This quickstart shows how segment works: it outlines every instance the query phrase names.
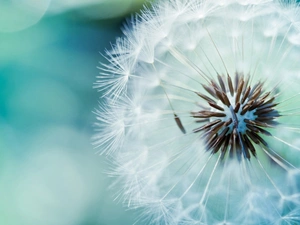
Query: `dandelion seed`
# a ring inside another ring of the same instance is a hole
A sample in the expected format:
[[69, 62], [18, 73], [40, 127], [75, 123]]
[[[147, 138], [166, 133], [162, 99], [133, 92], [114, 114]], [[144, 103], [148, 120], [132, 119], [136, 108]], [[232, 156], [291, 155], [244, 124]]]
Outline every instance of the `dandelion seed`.
[[252, 143], [261, 144], [268, 148], [267, 142], [259, 135], [273, 136], [264, 128], [271, 128], [276, 126], [276, 118], [280, 116], [276, 109], [277, 103], [274, 103], [276, 97], [270, 97], [271, 92], [262, 93], [263, 83], [256, 83], [252, 89], [248, 84], [249, 80], [245, 82], [244, 78], [237, 74], [236, 75], [234, 88], [230, 75], [227, 76], [227, 81], [218, 74], [219, 85], [213, 81], [210, 82], [211, 87], [203, 87], [214, 99], [210, 98], [204, 94], [195, 93], [206, 101], [210, 107], [208, 110], [201, 110], [196, 112], [192, 112], [192, 117], [197, 118], [207, 118], [211, 122], [203, 121], [204, 125], [193, 130], [193, 133], [204, 132], [203, 137], [206, 143], [206, 148], [213, 153], [217, 153], [221, 149], [222, 160], [229, 149], [231, 158], [236, 153], [239, 160], [241, 159], [241, 155], [250, 160], [250, 152], [256, 157], [256, 150]]
[[95, 142], [101, 153], [106, 153], [112, 161], [111, 175], [116, 177], [117, 195], [129, 208], [140, 209], [144, 212], [138, 219], [142, 224], [294, 224], [300, 223], [300, 112], [299, 108], [300, 98], [300, 9], [296, 1], [259, 0], [253, 1], [231, 0], [171, 0], [157, 2], [151, 9], [145, 8], [140, 15], [134, 18], [131, 26], [127, 25], [124, 31], [125, 37], [117, 40], [117, 43], [107, 55], [108, 64], [101, 67], [101, 73], [95, 86], [103, 90], [106, 101], [96, 112], [98, 121]]

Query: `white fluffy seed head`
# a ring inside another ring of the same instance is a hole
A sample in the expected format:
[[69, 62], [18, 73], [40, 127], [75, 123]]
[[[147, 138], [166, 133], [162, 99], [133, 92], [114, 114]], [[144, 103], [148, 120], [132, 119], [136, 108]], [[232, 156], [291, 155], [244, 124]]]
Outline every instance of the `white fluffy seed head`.
[[[113, 161], [113, 169], [110, 173], [116, 177], [117, 188], [122, 186], [118, 193], [129, 207], [140, 208], [144, 211], [143, 224], [296, 224], [300, 219], [300, 185], [299, 181], [300, 153], [300, 110], [298, 106], [300, 101], [300, 20], [299, 7], [295, 1], [288, 2], [267, 0], [244, 1], [240, 0], [170, 0], [160, 1], [151, 8], [146, 8], [129, 22], [123, 30], [125, 37], [119, 39], [106, 56], [108, 63], [101, 66], [101, 71], [95, 86], [105, 93], [106, 100], [96, 112], [98, 121], [95, 142], [101, 153], [106, 153]], [[230, 85], [227, 81], [228, 75], [232, 80], [234, 94], [230, 94]], [[227, 134], [224, 123], [232, 118]], [[222, 113], [225, 113], [220, 122], [208, 125], [217, 120]], [[239, 90], [239, 82], [235, 83], [235, 79], [245, 82]], [[223, 103], [225, 98], [222, 93], [228, 97], [230, 104]], [[224, 91], [218, 77], [223, 79], [225, 86]], [[247, 98], [247, 86], [252, 90]], [[237, 92], [242, 96], [236, 100]], [[212, 99], [216, 106], [210, 105]], [[211, 94], [205, 87], [212, 90]], [[244, 104], [241, 100], [245, 96]], [[240, 109], [236, 106], [240, 102]], [[243, 108], [246, 112], [242, 116]]]

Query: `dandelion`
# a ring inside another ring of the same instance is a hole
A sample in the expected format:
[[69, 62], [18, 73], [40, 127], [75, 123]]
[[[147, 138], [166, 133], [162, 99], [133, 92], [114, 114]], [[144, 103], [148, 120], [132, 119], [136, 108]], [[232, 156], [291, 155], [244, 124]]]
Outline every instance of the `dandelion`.
[[94, 139], [101, 152], [106, 154], [112, 163], [111, 175], [116, 177], [117, 195], [129, 208], [139, 209], [143, 212], [139, 219], [144, 224], [298, 224], [300, 220], [300, 106], [300, 13], [298, 4], [294, 1], [287, 2], [267, 0], [246, 1], [237, 0], [171, 0], [157, 2], [150, 8], [146, 8], [127, 25], [124, 30], [125, 37], [118, 39], [112, 50], [107, 52], [108, 64], [104, 64], [96, 86], [104, 92], [105, 101], [97, 111], [98, 125], [99, 129]]

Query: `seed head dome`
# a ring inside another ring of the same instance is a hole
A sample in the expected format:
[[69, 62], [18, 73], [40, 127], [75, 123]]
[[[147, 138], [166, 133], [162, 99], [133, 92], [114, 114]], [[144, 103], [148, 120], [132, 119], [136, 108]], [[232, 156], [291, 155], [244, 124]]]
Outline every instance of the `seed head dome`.
[[118, 195], [129, 208], [139, 208], [144, 212], [141, 218], [141, 224], [245, 224], [249, 225], [264, 224], [297, 224], [300, 220], [300, 135], [300, 107], [300, 20], [299, 7], [296, 1], [256, 0], [170, 0], [155, 2], [151, 8], [146, 8], [124, 27], [124, 37], [117, 39], [111, 50], [106, 52], [107, 64], [103, 64], [95, 86], [102, 91], [102, 102], [95, 112], [97, 116], [97, 132], [94, 138], [94, 143], [102, 154], [106, 154], [112, 164], [111, 175], [115, 176]]

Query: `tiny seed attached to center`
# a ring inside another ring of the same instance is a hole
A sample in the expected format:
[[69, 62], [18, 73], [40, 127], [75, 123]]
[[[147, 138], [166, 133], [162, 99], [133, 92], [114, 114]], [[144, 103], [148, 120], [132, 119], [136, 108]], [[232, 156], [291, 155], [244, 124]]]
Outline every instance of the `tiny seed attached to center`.
[[245, 158], [250, 159], [250, 152], [256, 158], [256, 152], [255, 145], [263, 145], [268, 148], [267, 142], [260, 135], [271, 136], [271, 133], [266, 130], [266, 128], [272, 128], [277, 124], [276, 120], [280, 115], [275, 108], [278, 104], [271, 92], [264, 92], [263, 87], [263, 83], [258, 82], [252, 88], [249, 83], [249, 79], [245, 80], [243, 76], [236, 72], [234, 83], [229, 75], [226, 77], [218, 75], [218, 84], [211, 79], [210, 86], [202, 85], [207, 94], [196, 92], [198, 96], [205, 100], [208, 105], [201, 110], [196, 112], [191, 112], [192, 117], [197, 118], [196, 123], [202, 123], [203, 125], [193, 130], [194, 133], [202, 132], [201, 138], [204, 138], [207, 150], [214, 154], [221, 151], [221, 159], [223, 159], [228, 151], [231, 159], [235, 154], [240, 162], [242, 154]]

